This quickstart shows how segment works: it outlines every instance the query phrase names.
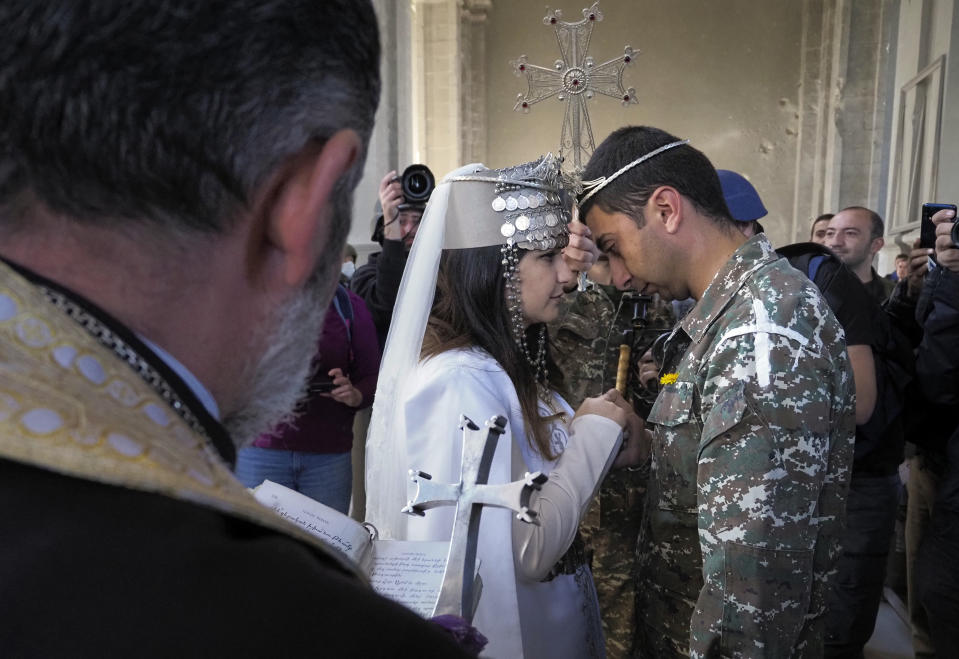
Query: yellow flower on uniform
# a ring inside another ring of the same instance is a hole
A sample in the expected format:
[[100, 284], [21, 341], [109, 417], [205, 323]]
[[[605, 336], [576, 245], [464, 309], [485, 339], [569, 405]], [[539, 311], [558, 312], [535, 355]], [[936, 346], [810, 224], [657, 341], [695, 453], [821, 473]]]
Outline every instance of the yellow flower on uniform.
[[667, 385], [674, 384], [678, 379], [678, 373], [667, 373], [662, 376], [660, 380], [660, 385]]

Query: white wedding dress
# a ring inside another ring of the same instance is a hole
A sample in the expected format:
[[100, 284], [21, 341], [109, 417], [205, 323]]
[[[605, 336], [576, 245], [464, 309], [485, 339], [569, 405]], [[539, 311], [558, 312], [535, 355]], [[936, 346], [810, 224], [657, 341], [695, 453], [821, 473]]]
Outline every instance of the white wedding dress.
[[[481, 426], [492, 416], [504, 415], [509, 423], [496, 448], [489, 483], [504, 483], [522, 478], [526, 471], [541, 471], [551, 476], [542, 492], [535, 494], [531, 507], [539, 513], [539, 525], [522, 524], [509, 510], [487, 507], [482, 514], [478, 552], [479, 572], [483, 582], [482, 594], [473, 623], [490, 641], [483, 657], [604, 657], [604, 644], [592, 578], [587, 568], [541, 581], [570, 545], [581, 518], [612, 461], [622, 436], [619, 425], [596, 414], [579, 417], [568, 427], [561, 422], [553, 423], [552, 449], [561, 456], [548, 462], [527, 442], [520, 405], [512, 383], [497, 362], [480, 349], [447, 351], [419, 365], [407, 382], [402, 414], [409, 467], [429, 473], [436, 483], [459, 481], [462, 439], [458, 424], [462, 413]], [[405, 528], [392, 528], [392, 536], [414, 540], [449, 540], [455, 513], [451, 507], [428, 510], [425, 517], [406, 517]], [[554, 406], [570, 420], [574, 414], [565, 402], [554, 394]], [[541, 414], [551, 414], [544, 403]]]

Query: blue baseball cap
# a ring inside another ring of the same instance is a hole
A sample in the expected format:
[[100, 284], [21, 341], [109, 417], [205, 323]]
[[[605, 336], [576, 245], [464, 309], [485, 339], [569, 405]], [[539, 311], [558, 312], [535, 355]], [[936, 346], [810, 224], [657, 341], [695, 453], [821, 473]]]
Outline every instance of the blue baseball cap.
[[754, 186], [743, 176], [730, 170], [717, 169], [722, 191], [728, 208], [734, 221], [747, 222], [755, 221], [767, 215], [768, 211], [764, 206]]

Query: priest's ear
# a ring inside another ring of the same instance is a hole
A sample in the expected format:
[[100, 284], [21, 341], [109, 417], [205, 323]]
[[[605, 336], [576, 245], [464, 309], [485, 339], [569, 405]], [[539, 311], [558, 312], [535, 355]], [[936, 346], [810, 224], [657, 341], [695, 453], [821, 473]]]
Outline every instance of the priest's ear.
[[297, 288], [303, 285], [312, 273], [331, 232], [332, 223], [350, 219], [334, 217], [333, 201], [337, 183], [348, 173], [362, 153], [362, 140], [352, 129], [344, 129], [336, 133], [320, 146], [312, 145], [306, 147], [289, 161], [273, 183], [264, 204], [261, 217], [266, 225], [262, 234], [270, 253], [265, 263], [286, 287]]

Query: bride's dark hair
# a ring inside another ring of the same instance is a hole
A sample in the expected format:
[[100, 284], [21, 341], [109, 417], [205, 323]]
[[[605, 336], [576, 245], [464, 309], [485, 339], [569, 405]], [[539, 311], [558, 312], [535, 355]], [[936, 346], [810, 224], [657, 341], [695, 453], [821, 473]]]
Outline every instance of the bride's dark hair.
[[[499, 363], [515, 386], [531, 446], [547, 459], [557, 458], [550, 446], [550, 421], [555, 417], [540, 417], [536, 376], [513, 337], [506, 299], [501, 249], [497, 246], [443, 251], [438, 271], [436, 291], [423, 342], [421, 357], [426, 358], [457, 348], [480, 347]], [[562, 375], [552, 358], [547, 341], [546, 361], [548, 382], [551, 388], [562, 391]], [[537, 355], [540, 332], [546, 330], [541, 323], [527, 327], [525, 337], [530, 355]], [[521, 256], [528, 253], [520, 250]]]

